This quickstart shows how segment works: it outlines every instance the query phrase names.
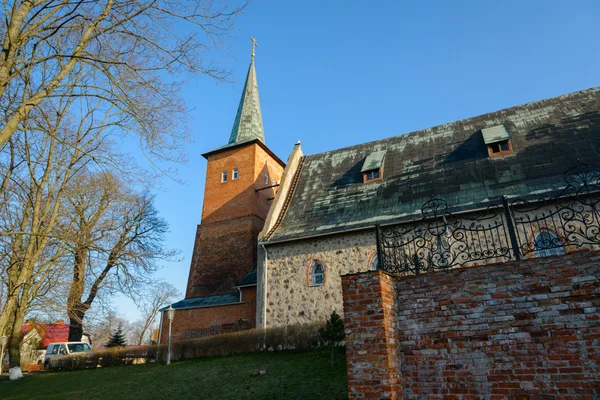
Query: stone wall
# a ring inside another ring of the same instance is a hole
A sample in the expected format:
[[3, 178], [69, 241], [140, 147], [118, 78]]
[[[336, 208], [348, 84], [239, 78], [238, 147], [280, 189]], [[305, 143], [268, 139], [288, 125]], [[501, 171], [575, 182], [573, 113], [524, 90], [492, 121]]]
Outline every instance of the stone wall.
[[[313, 240], [305, 240], [271, 245], [267, 246], [268, 259], [267, 266], [266, 327], [273, 327], [299, 323], [305, 323], [327, 319], [334, 310], [343, 316], [342, 297], [342, 284], [340, 275], [369, 270], [371, 261], [375, 254], [375, 237], [373, 229], [359, 232], [332, 236], [326, 236]], [[310, 264], [316, 259], [320, 261], [325, 270], [325, 281], [323, 286], [310, 286], [308, 281]]]
[[[402, 386], [393, 393], [396, 398], [419, 399], [484, 399], [594, 399], [600, 396], [600, 268], [600, 251], [583, 251], [565, 255], [450, 270], [403, 278], [393, 278], [380, 272], [344, 276], [344, 306], [351, 318], [346, 318], [347, 352], [349, 392], [351, 398], [393, 398], [382, 390], [375, 394], [366, 389], [375, 385], [389, 386], [381, 377], [392, 377]], [[391, 313], [390, 308], [394, 308], [396, 323], [386, 329], [387, 334], [394, 334], [387, 345], [377, 349], [372, 348], [374, 332]], [[393, 367], [384, 357], [394, 357], [400, 362], [400, 376], [393, 376]], [[393, 293], [373, 289], [384, 286], [393, 280]]]

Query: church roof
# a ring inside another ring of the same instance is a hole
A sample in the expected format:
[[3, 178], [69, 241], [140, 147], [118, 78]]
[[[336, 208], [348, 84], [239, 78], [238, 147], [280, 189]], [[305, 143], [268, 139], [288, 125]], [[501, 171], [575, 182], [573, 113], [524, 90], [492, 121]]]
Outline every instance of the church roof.
[[257, 281], [257, 272], [256, 268], [254, 268], [242, 277], [236, 284], [237, 287], [250, 286], [256, 285]]
[[[578, 163], [600, 164], [600, 87], [586, 90], [518, 106], [398, 136], [305, 157], [296, 186], [289, 196], [287, 210], [277, 228], [269, 237], [269, 242], [292, 240], [420, 218], [422, 205], [433, 196], [444, 198], [453, 212], [485, 207], [503, 195], [510, 197], [538, 197], [564, 188], [564, 172]], [[512, 144], [512, 154], [490, 157], [481, 130], [499, 126], [505, 128]], [[383, 179], [364, 183], [361, 171], [369, 155], [385, 151]]]
[[201, 155], [205, 157], [213, 153], [247, 144], [258, 142], [266, 149], [264, 134], [256, 74], [254, 63], [254, 57], [252, 57], [237, 112], [228, 143]]
[[[230, 293], [210, 296], [197, 297], [193, 298], [187, 298], [172, 304], [171, 306], [175, 309], [182, 309], [193, 308], [208, 307], [224, 305], [238, 303], [240, 302], [240, 295], [238, 291]], [[170, 307], [166, 306], [159, 310], [164, 311]]]
[[255, 139], [257, 139], [264, 143], [264, 131], [259, 98], [258, 87], [254, 62], [254, 57], [250, 64], [234, 123], [228, 144], [234, 144]]

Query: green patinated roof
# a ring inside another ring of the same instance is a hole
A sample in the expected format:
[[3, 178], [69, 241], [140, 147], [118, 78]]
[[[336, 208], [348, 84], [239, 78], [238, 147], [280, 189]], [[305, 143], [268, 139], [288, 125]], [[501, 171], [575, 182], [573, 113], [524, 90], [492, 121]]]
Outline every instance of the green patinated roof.
[[255, 285], [257, 282], [257, 273], [256, 269], [253, 269], [241, 278], [236, 284], [236, 286], [248, 286]]
[[484, 141], [485, 144], [489, 144], [510, 139], [510, 135], [504, 125], [497, 125], [489, 128], [485, 128], [481, 130]]
[[[305, 157], [298, 181], [283, 219], [270, 238], [269, 243], [325, 234], [420, 218], [422, 205], [433, 196], [445, 198], [452, 212], [476, 209], [497, 201], [499, 196], [536, 198], [558, 190], [565, 186], [564, 173], [578, 163], [600, 164], [600, 87], [518, 106], [471, 118], [407, 134]], [[490, 157], [481, 130], [504, 125], [511, 136], [513, 154]], [[364, 185], [362, 171], [369, 155], [386, 151], [383, 178]]]
[[[172, 304], [173, 309], [195, 308], [216, 306], [235, 303], [240, 303], [240, 295], [237, 291], [235, 292], [218, 295], [189, 298], [182, 300]], [[161, 309], [160, 311], [168, 310], [168, 306]]]
[[255, 139], [261, 140], [264, 144], [264, 131], [260, 105], [257, 80], [255, 70], [254, 59], [250, 64], [244, 87], [228, 144], [235, 144]]
[[386, 152], [384, 151], [380, 151], [369, 154], [366, 158], [361, 171], [362, 172], [370, 171], [381, 168], [382, 167]]

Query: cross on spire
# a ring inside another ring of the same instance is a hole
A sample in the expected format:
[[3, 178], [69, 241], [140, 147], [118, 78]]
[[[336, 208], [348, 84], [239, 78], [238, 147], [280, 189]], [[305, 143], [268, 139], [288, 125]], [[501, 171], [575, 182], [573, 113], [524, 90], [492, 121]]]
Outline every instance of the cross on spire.
[[258, 45], [255, 38], [251, 37], [250, 38], [251, 42], [252, 40], [252, 53], [251, 55], [253, 60], [255, 56], [255, 47], [258, 47]]

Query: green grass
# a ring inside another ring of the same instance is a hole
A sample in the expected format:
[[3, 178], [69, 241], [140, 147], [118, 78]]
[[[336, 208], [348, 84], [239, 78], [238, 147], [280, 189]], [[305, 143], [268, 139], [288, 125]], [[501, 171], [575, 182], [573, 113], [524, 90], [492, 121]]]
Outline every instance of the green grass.
[[[343, 399], [348, 398], [344, 350], [336, 349], [334, 364], [330, 362], [330, 351], [319, 351], [308, 353], [261, 353], [192, 360], [172, 363], [169, 367], [161, 365], [137, 365], [68, 372], [59, 372], [28, 376], [16, 382], [0, 381], [0, 399], [45, 399], [49, 400], [80, 399], [92, 400], [97, 399], [187, 399]], [[266, 375], [251, 376], [256, 369], [266, 369]]]

